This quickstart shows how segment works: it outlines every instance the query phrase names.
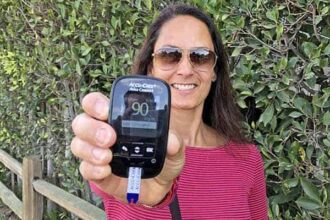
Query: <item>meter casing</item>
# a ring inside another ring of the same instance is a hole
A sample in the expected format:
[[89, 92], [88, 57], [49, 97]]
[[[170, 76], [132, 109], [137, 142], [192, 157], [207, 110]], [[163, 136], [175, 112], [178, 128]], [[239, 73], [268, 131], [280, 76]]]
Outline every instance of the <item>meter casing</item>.
[[111, 148], [114, 157], [110, 163], [113, 174], [122, 177], [128, 177], [128, 173], [129, 167], [142, 167], [142, 174], [141, 178], [151, 178], [157, 175], [161, 172], [165, 160], [169, 126], [171, 96], [170, 95], [170, 89], [167, 83], [159, 79], [147, 76], [139, 75], [122, 76], [115, 80], [113, 84], [110, 96], [110, 106], [108, 123], [115, 129], [117, 136], [117, 141]]

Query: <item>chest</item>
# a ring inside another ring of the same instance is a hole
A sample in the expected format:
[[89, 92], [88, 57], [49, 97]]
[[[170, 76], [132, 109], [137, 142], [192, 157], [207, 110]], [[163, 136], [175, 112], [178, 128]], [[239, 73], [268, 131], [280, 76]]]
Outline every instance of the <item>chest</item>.
[[189, 153], [186, 157], [186, 163], [183, 171], [180, 176], [178, 184], [178, 195], [183, 214], [197, 216], [201, 217], [202, 219], [205, 214], [216, 217], [219, 219], [250, 219], [249, 204], [249, 193], [253, 183], [253, 178], [251, 177], [244, 161], [240, 161], [233, 158], [219, 155], [207, 154], [196, 155], [190, 156]]

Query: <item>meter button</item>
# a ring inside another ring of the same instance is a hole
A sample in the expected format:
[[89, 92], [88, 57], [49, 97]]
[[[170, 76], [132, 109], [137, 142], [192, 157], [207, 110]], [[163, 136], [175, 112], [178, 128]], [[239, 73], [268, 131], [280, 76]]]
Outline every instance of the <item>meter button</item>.
[[130, 149], [130, 155], [133, 157], [143, 157], [143, 150], [144, 152], [143, 146], [139, 145], [132, 145]]
[[134, 147], [134, 153], [139, 154], [141, 152], [141, 148], [139, 146], [135, 146], [137, 147]]
[[120, 155], [123, 156], [129, 156], [129, 145], [127, 144], [121, 144], [119, 147]]
[[153, 157], [155, 153], [155, 146], [150, 145], [145, 147], [145, 151], [144, 156], [147, 157]]

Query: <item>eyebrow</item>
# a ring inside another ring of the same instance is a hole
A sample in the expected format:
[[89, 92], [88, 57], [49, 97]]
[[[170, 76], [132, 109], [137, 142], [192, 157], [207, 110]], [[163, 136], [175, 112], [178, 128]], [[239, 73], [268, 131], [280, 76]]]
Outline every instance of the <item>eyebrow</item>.
[[169, 44], [165, 44], [167, 45], [164, 45], [158, 49], [160, 49], [170, 47], [171, 48], [186, 49], [206, 49], [210, 50], [212, 49], [204, 46], [195, 47], [187, 48], [183, 48], [173, 45]]
[[180, 48], [180, 47], [173, 45], [169, 44], [165, 44], [167, 45], [163, 45], [162, 47], [159, 48], [169, 47], [178, 48]]

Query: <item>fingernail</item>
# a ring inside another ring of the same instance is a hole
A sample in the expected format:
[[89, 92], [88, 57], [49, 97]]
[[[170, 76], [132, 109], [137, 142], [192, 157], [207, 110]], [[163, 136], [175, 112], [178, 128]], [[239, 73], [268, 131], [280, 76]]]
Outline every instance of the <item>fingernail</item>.
[[97, 140], [101, 146], [102, 145], [103, 145], [109, 142], [110, 136], [110, 134], [106, 129], [102, 128], [100, 129], [96, 132], [96, 136]]
[[99, 174], [103, 173], [104, 169], [102, 167], [96, 166], [93, 168], [94, 172], [95, 172]]
[[95, 104], [94, 108], [96, 113], [101, 116], [102, 114], [103, 116], [106, 107], [106, 103], [104, 101], [98, 100]]
[[93, 157], [97, 160], [103, 160], [105, 156], [104, 151], [104, 150], [98, 148], [94, 148], [92, 151], [92, 153]]

